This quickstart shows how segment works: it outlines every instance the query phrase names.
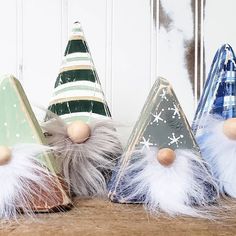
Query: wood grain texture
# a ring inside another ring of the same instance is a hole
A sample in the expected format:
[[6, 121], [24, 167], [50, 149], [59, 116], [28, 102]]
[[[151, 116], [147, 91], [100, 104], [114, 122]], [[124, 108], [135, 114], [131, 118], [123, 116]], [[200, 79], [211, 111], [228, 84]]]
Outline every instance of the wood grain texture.
[[9, 235], [13, 236], [22, 235], [32, 235], [37, 236], [41, 235], [45, 236], [62, 235], [81, 235], [85, 236], [94, 235], [120, 235], [118, 236], [127, 235], [167, 235], [183, 236], [188, 235], [206, 236], [216, 235], [223, 236], [232, 235], [236, 235], [236, 218], [231, 218], [221, 222], [217, 222], [188, 218], [179, 218], [175, 219], [159, 217], [161, 218], [153, 218], [147, 215], [141, 205], [125, 205], [115, 204], [107, 201], [95, 199], [77, 199], [75, 202], [75, 207], [70, 211], [63, 213], [43, 214], [39, 214], [35, 220], [28, 219], [23, 216], [20, 218], [18, 223], [6, 223], [2, 222], [0, 225], [0, 236]]

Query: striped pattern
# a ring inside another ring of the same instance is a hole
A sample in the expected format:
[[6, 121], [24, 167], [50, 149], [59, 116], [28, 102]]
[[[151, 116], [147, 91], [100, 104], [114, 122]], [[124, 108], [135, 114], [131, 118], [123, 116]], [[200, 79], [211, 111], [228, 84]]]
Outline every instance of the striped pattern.
[[87, 45], [80, 23], [75, 22], [72, 28], [72, 31], [65, 52], [62, 62], [61, 69], [56, 81], [52, 98], [48, 109], [60, 116], [65, 122], [69, 123], [77, 119], [89, 122], [94, 119], [110, 117], [111, 115], [109, 109], [105, 100], [103, 91], [95, 69], [94, 64]]
[[217, 52], [214, 58], [207, 80], [205, 84], [204, 91], [200, 99], [196, 112], [193, 124], [193, 129], [196, 134], [204, 125], [205, 117], [210, 114], [213, 114], [221, 116], [225, 119], [236, 117], [236, 101], [235, 97], [236, 93], [236, 60], [234, 52], [232, 48], [227, 44], [221, 47]]

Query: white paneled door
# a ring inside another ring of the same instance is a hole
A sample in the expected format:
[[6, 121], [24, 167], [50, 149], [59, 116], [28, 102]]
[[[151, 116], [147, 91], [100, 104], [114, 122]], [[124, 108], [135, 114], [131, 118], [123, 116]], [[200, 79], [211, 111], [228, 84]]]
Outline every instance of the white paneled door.
[[[189, 52], [183, 51], [187, 41], [194, 45], [194, 1], [188, 0], [182, 0], [183, 10], [179, 10], [173, 5], [171, 0], [160, 1], [154, 0], [20, 0], [0, 1], [0, 27], [1, 31], [0, 44], [0, 74], [8, 73], [14, 74], [22, 83], [32, 105], [47, 107], [54, 85], [57, 76], [70, 29], [74, 21], [80, 21], [82, 25], [101, 82], [114, 119], [125, 126], [122, 130], [123, 137], [127, 138], [134, 123], [137, 119], [153, 82], [158, 73], [169, 78], [173, 83], [180, 101], [184, 106], [186, 113], [190, 118], [193, 114], [193, 95], [194, 87], [189, 70], [193, 64], [190, 59], [188, 68], [184, 62]], [[164, 23], [167, 18], [171, 23], [171, 27]], [[185, 90], [183, 94], [181, 88], [185, 84]], [[188, 18], [185, 22], [184, 15]]]

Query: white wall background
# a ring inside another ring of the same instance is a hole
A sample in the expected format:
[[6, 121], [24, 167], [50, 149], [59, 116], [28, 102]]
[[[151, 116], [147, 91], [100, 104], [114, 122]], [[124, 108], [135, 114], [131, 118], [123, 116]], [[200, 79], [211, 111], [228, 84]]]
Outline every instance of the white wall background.
[[[127, 126], [122, 131], [123, 136], [127, 138], [131, 129], [139, 114], [158, 71], [157, 65], [161, 66], [160, 74], [164, 76], [172, 82], [180, 101], [189, 117], [193, 116], [193, 93], [188, 74], [185, 69], [185, 64], [181, 48], [185, 45], [183, 40], [194, 39], [194, 23], [192, 19], [191, 0], [183, 0], [178, 3], [178, 8], [172, 0], [161, 0], [163, 9], [174, 22], [168, 31], [161, 27], [163, 35], [159, 38], [156, 29], [159, 25], [159, 1], [155, 0], [8, 0], [0, 2], [0, 28], [1, 32], [0, 43], [0, 74], [8, 73], [14, 74], [21, 82], [32, 105], [38, 105], [47, 107], [59, 69], [63, 53], [65, 49], [69, 32], [73, 22], [79, 20], [82, 24], [95, 64], [101, 82], [114, 119]], [[182, 84], [186, 84], [184, 94]], [[157, 63], [157, 59], [162, 60], [161, 63]], [[188, 20], [183, 19], [186, 14]], [[156, 15], [157, 21], [152, 17]]]
[[235, 19], [236, 0], [206, 0], [206, 3], [204, 11], [205, 16], [203, 28], [204, 39], [205, 53], [206, 73], [208, 73], [214, 56], [218, 48], [222, 46], [223, 44], [228, 43], [233, 47], [234, 51], [236, 51], [236, 40]]
[[73, 22], [79, 20], [82, 24], [94, 61], [110, 107], [114, 118], [121, 123], [132, 126], [136, 119], [145, 100], [151, 85], [150, 66], [151, 51], [150, 44], [151, 17], [150, 12], [150, 2], [145, 0], [74, 0], [9, 0], [0, 2], [0, 27], [1, 31], [0, 44], [0, 74], [9, 73], [14, 74], [21, 82], [32, 105], [41, 105], [47, 107], [59, 69], [63, 53], [65, 49], [69, 32]]

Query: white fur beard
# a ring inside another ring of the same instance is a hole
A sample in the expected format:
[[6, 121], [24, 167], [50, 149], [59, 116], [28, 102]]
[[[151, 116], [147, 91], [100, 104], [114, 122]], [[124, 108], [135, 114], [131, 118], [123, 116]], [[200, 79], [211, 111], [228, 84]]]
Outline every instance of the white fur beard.
[[236, 141], [231, 140], [224, 135], [223, 130], [223, 126], [224, 120], [219, 117], [215, 117], [211, 116], [213, 117], [208, 118], [206, 122], [204, 123], [208, 125], [204, 128], [204, 132], [202, 135], [198, 135], [197, 138], [203, 157], [209, 165], [213, 174], [218, 181], [221, 193], [226, 193], [232, 197], [236, 197]]
[[[49, 172], [47, 168], [42, 165], [38, 159], [38, 155], [45, 154], [45, 152], [49, 150], [47, 147], [41, 145], [33, 144], [23, 144], [14, 146], [11, 150], [12, 154], [11, 159], [7, 164], [0, 166], [0, 184], [1, 188], [0, 195], [0, 218], [9, 219], [16, 219], [18, 213], [24, 213], [33, 216], [33, 212], [38, 209], [34, 209], [35, 205], [35, 197], [46, 205], [48, 200], [49, 196], [53, 196], [52, 189], [51, 190], [52, 184], [55, 179], [55, 177]], [[57, 202], [56, 196], [54, 201]]]
[[46, 122], [43, 125], [44, 130], [50, 135], [47, 138], [48, 142], [55, 150], [55, 155], [61, 168], [61, 172], [69, 186], [70, 192], [78, 196], [105, 196], [107, 193], [107, 180], [115, 164], [116, 157], [121, 154], [122, 150], [113, 122], [110, 120], [105, 120], [95, 121], [89, 125], [91, 129], [91, 134], [88, 140], [83, 143], [77, 144], [71, 141], [67, 134], [67, 127], [61, 118], [53, 114], [53, 119]]
[[136, 172], [136, 175], [130, 180], [129, 187], [131, 193], [126, 200], [132, 199], [136, 196], [143, 196], [145, 207], [150, 213], [155, 215], [164, 212], [171, 216], [184, 215], [194, 217], [202, 217], [211, 218], [209, 212], [203, 210], [204, 206], [206, 210], [210, 202], [213, 201], [206, 193], [205, 186], [206, 183], [217, 191], [217, 187], [212, 177], [209, 173], [199, 155], [190, 150], [175, 150], [176, 155], [176, 159], [172, 165], [168, 167], [162, 165], [156, 160], [157, 150], [151, 149], [153, 150], [147, 151], [144, 155], [135, 155], [136, 160], [132, 160], [132, 164], [125, 170], [129, 173]]

